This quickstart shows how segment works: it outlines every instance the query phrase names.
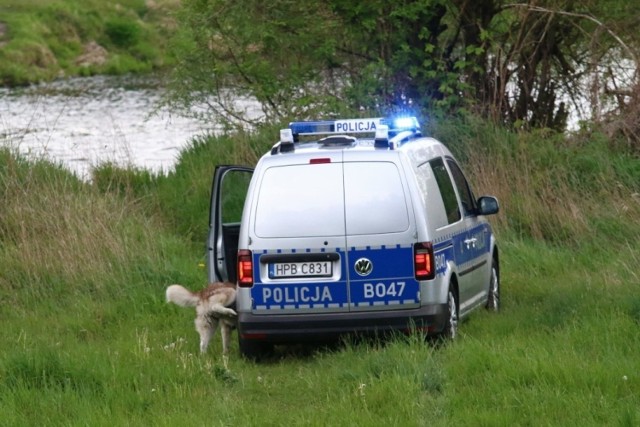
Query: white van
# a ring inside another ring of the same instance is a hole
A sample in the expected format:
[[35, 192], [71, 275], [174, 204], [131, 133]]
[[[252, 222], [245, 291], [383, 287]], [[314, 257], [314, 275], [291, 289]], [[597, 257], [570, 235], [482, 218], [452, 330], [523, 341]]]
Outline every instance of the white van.
[[255, 169], [237, 166], [217, 166], [213, 182], [208, 247], [208, 280], [238, 282], [237, 310], [240, 352], [249, 357], [259, 356], [275, 344], [331, 338], [345, 334], [419, 330], [429, 334], [455, 338], [459, 320], [478, 307], [499, 308], [499, 256], [496, 241], [485, 215], [498, 213], [498, 201], [489, 195], [476, 199], [462, 171], [449, 150], [436, 139], [421, 136], [416, 118], [388, 119], [376, 118], [293, 123], [281, 132], [280, 141], [260, 159]]

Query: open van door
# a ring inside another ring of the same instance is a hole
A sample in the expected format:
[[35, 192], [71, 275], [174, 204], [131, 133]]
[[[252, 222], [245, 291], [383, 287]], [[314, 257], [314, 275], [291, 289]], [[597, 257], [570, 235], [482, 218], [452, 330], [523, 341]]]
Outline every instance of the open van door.
[[234, 284], [237, 280], [237, 273], [236, 269], [239, 233], [243, 209], [250, 182], [253, 172], [253, 168], [238, 166], [225, 166], [216, 166], [213, 180], [211, 193], [208, 236], [207, 241], [207, 270], [209, 283], [220, 281], [228, 281]]

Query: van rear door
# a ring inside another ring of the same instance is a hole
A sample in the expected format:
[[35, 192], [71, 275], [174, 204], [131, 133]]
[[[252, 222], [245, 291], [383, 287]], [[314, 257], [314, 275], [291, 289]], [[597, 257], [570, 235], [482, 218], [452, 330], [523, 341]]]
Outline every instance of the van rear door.
[[239, 233], [243, 209], [253, 169], [248, 167], [222, 165], [215, 168], [211, 194], [209, 220], [209, 229], [207, 241], [207, 269], [209, 283], [220, 281], [228, 281], [233, 283], [237, 282], [237, 257]]
[[254, 314], [273, 314], [332, 313], [349, 311], [346, 267], [343, 177], [341, 152], [329, 152], [320, 154], [296, 155], [294, 162], [284, 162], [279, 158], [265, 160], [256, 179], [248, 228], [249, 248], [252, 252], [254, 277], [251, 293], [251, 309]]
[[[411, 201], [401, 165], [392, 161], [345, 161], [344, 168], [346, 241], [347, 249], [347, 272], [349, 280], [350, 311], [391, 310], [414, 308], [420, 305], [420, 283], [415, 279], [413, 247], [416, 240], [416, 230]], [[349, 153], [345, 153], [345, 159], [349, 158]]]

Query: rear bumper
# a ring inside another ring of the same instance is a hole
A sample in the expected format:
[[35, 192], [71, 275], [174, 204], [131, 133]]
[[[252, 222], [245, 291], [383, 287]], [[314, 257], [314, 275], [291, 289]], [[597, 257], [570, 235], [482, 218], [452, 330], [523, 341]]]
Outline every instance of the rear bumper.
[[335, 339], [341, 336], [353, 334], [366, 335], [382, 334], [394, 331], [407, 332], [414, 330], [418, 330], [433, 334], [443, 330], [448, 314], [447, 304], [437, 304], [410, 310], [378, 311], [371, 312], [315, 314], [255, 315], [251, 313], [239, 313], [238, 331], [243, 340], [277, 343], [303, 342]]

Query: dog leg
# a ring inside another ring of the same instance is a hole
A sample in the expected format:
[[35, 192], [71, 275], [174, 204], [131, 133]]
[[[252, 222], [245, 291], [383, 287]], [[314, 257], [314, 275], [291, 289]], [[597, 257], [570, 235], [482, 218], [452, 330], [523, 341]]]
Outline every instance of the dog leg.
[[206, 352], [210, 341], [214, 334], [217, 326], [217, 320], [211, 318], [209, 319], [199, 316], [195, 319], [196, 329], [200, 335], [200, 350], [203, 355]]
[[222, 360], [223, 358], [223, 366], [228, 370], [228, 358], [229, 348], [231, 337], [231, 326], [223, 320], [220, 324], [221, 330], [223, 349]]
[[221, 323], [221, 330], [223, 349], [223, 355], [228, 355], [229, 351], [229, 346], [231, 338], [231, 327], [223, 321]]

